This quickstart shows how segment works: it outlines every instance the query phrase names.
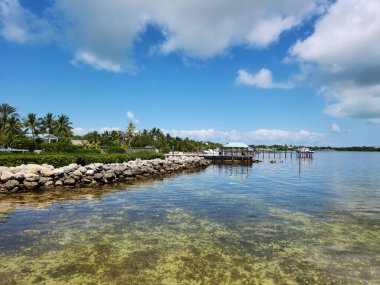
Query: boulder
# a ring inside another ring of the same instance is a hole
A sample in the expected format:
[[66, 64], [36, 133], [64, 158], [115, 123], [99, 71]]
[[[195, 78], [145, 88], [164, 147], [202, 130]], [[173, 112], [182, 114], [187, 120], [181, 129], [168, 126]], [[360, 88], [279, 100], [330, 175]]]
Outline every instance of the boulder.
[[75, 179], [71, 178], [68, 178], [64, 180], [64, 184], [67, 185], [71, 186], [75, 185]]
[[27, 168], [26, 171], [27, 174], [38, 174], [40, 170], [40, 168], [32, 166], [31, 166]]
[[94, 175], [94, 172], [96, 172], [92, 169], [90, 169], [86, 171], [86, 175]]
[[104, 173], [103, 176], [105, 179], [110, 180], [114, 179], [115, 177], [115, 173], [112, 171], [108, 171]]
[[55, 186], [62, 186], [63, 184], [64, 183], [60, 180], [58, 180], [55, 182]]
[[84, 167], [82, 166], [77, 169], [83, 174], [87, 172], [87, 169]]
[[25, 189], [29, 190], [33, 190], [38, 188], [39, 187], [39, 183], [38, 182], [30, 181], [24, 181], [24, 183], [23, 184]]
[[82, 172], [78, 169], [74, 171], [71, 173], [75, 176], [82, 176]]
[[24, 176], [25, 181], [34, 182], [39, 181], [40, 177], [39, 175], [30, 173], [25, 174], [25, 178]]
[[7, 190], [10, 191], [16, 187], [18, 187], [20, 184], [18, 180], [8, 180], [4, 185]]
[[44, 187], [49, 188], [53, 187], [54, 186], [54, 182], [52, 181], [46, 181], [44, 185]]
[[9, 180], [14, 179], [14, 174], [12, 172], [6, 171], [2, 171], [1, 176], [1, 181], [4, 182], [8, 181]]
[[24, 180], [25, 176], [26, 175], [22, 172], [17, 172], [14, 174], [14, 178], [20, 181]]
[[54, 176], [55, 173], [54, 170], [53, 170], [49, 168], [43, 168], [40, 172], [42, 176], [46, 177], [50, 177]]
[[103, 174], [101, 173], [97, 173], [94, 175], [94, 179], [96, 180], [100, 180], [103, 179]]
[[55, 176], [60, 176], [64, 174], [64, 170], [62, 168], [58, 168], [53, 170]]

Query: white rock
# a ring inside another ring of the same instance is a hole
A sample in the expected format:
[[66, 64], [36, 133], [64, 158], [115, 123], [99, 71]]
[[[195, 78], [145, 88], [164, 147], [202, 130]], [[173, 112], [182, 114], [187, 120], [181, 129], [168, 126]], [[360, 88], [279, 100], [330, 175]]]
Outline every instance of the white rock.
[[14, 178], [14, 173], [7, 171], [2, 171], [1, 176], [1, 181], [4, 182], [5, 182], [9, 180]]
[[55, 176], [54, 175], [55, 173], [53, 172], [55, 171], [49, 168], [45, 168], [40, 171], [42, 176], [47, 177]]

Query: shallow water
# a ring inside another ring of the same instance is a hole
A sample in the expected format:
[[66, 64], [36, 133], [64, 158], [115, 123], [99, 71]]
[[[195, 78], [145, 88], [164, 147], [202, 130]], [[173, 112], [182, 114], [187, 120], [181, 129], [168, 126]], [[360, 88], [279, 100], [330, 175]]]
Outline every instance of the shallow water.
[[121, 187], [67, 191], [50, 193], [0, 196], [0, 284], [380, 284], [380, 153], [362, 153], [324, 152], [315, 154], [314, 159], [299, 160], [276, 156], [277, 164], [270, 164], [266, 155], [264, 162], [251, 166], [212, 166], [200, 172], [177, 175], [154, 181]]

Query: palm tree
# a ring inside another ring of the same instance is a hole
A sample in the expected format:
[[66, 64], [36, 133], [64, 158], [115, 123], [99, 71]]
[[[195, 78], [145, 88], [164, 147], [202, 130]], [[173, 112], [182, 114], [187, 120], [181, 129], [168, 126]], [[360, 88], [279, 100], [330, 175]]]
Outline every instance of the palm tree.
[[5, 133], [6, 126], [8, 122], [9, 119], [14, 117], [17, 118], [19, 117], [19, 113], [18, 115], [17, 110], [15, 107], [13, 107], [6, 103], [2, 103], [0, 106], [0, 133], [3, 134]]
[[89, 141], [91, 147], [99, 148], [101, 141], [101, 135], [96, 131], [92, 131], [94, 132], [87, 133], [87, 134], [83, 136], [83, 138]]
[[41, 120], [42, 125], [44, 128], [48, 133], [48, 141], [50, 144], [50, 137], [54, 127], [55, 127], [56, 122], [53, 114], [49, 112]]
[[35, 140], [35, 135], [38, 134], [39, 128], [41, 125], [41, 120], [37, 117], [35, 113], [29, 113], [25, 119], [24, 120], [24, 127], [25, 127], [31, 132], [33, 140], [34, 138]]
[[11, 116], [7, 121], [7, 123], [5, 129], [5, 134], [3, 137], [3, 142], [5, 147], [11, 147], [13, 142], [18, 138], [23, 135], [23, 133], [22, 129], [23, 125], [19, 118], [17, 117]]
[[72, 136], [72, 128], [70, 125], [72, 124], [69, 119], [69, 117], [63, 114], [61, 114], [58, 118], [55, 125], [55, 131], [57, 135], [61, 137], [65, 137]]
[[125, 137], [128, 143], [128, 147], [130, 148], [131, 146], [131, 142], [134, 136], [135, 136], [135, 132], [136, 126], [131, 122], [130, 122], [127, 127], [126, 134], [125, 132]]

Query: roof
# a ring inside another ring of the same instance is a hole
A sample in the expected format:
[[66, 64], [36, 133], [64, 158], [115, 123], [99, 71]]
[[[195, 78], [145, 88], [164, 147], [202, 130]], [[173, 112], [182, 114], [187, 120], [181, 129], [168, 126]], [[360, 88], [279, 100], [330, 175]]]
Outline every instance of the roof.
[[88, 140], [71, 140], [71, 143], [74, 145], [79, 146], [83, 146], [89, 144]]
[[222, 147], [227, 148], [248, 148], [249, 146], [244, 143], [240, 142], [231, 142], [226, 144]]
[[[36, 134], [35, 137], [42, 139], [47, 139], [49, 138], [49, 134]], [[54, 134], [50, 134], [50, 138], [51, 140], [58, 139], [58, 137], [53, 135]], [[26, 135], [31, 138], [33, 135], [31, 133], [27, 133]]]

